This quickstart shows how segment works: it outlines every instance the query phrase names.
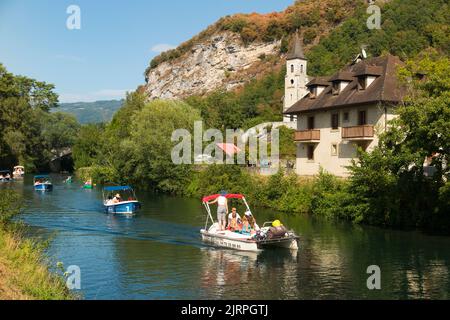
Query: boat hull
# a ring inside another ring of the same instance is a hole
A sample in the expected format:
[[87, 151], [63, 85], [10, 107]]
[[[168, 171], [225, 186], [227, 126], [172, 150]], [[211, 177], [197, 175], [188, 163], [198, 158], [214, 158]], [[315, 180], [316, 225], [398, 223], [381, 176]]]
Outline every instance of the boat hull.
[[202, 240], [205, 242], [215, 246], [242, 251], [257, 252], [262, 251], [258, 247], [257, 241], [247, 240], [233, 239], [225, 236], [221, 236], [216, 234], [210, 233], [205, 230], [201, 230]]
[[49, 184], [43, 184], [35, 186], [34, 185], [34, 189], [37, 191], [52, 191], [53, 189], [53, 185]]
[[126, 201], [128, 202], [123, 202], [116, 204], [108, 205], [104, 205], [106, 213], [115, 214], [134, 214], [138, 212], [141, 207], [141, 204], [137, 201]]
[[238, 237], [234, 234], [225, 232], [220, 233], [213, 227], [210, 231], [202, 230], [201, 231], [202, 240], [214, 246], [241, 251], [258, 252], [267, 249], [281, 248], [293, 250], [298, 250], [299, 246], [298, 244], [299, 240], [297, 236], [292, 236], [274, 239], [260, 241], [247, 237]]

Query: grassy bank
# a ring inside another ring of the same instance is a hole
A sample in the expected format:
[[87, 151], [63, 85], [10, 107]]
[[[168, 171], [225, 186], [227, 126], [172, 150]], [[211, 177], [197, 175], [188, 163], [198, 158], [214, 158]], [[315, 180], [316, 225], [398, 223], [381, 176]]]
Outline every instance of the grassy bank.
[[0, 300], [67, 300], [75, 298], [66, 287], [63, 278], [50, 272], [44, 251], [45, 247], [44, 245], [24, 237], [25, 227], [11, 221], [12, 217], [19, 212], [20, 197], [14, 192], [7, 190], [2, 190], [2, 196], [0, 200]]

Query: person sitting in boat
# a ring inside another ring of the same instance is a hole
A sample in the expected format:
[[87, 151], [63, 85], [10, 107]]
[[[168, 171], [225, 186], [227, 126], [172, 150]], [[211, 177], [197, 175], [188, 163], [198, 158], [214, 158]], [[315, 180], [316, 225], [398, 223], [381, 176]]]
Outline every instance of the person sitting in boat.
[[34, 185], [37, 186], [42, 184], [42, 182], [39, 178], [38, 180], [36, 180]]
[[92, 179], [89, 179], [89, 180], [85, 182], [85, 186], [89, 187], [92, 186]]
[[114, 198], [113, 197], [113, 202], [114, 204], [118, 204], [118, 203], [122, 202], [122, 199], [120, 194], [116, 194]]
[[218, 203], [217, 216], [218, 221], [219, 225], [219, 231], [224, 231], [226, 228], [227, 221], [226, 220], [226, 215], [227, 215], [229, 211], [228, 206], [228, 201], [226, 197], [227, 193], [226, 191], [221, 191], [220, 195], [217, 199], [213, 201], [208, 203], [209, 205], [213, 204]]
[[110, 205], [114, 204], [113, 197], [112, 196], [108, 196], [108, 198], [106, 204], [106, 205]]
[[242, 219], [242, 224], [240, 226], [240, 233], [242, 234], [246, 234], [250, 235], [252, 230], [248, 220], [247, 216], [244, 216]]
[[5, 177], [6, 180], [10, 180], [11, 178], [11, 176], [8, 172]]
[[248, 211], [245, 215], [246, 215], [248, 221], [250, 226], [251, 226], [252, 231], [256, 232], [261, 230], [260, 229], [260, 228], [256, 222], [256, 220], [252, 214], [252, 213]]
[[241, 218], [239, 214], [238, 215], [237, 210], [236, 208], [232, 208], [232, 213], [229, 214], [228, 219], [228, 230], [232, 231], [233, 232], [239, 230], [239, 224], [241, 224]]

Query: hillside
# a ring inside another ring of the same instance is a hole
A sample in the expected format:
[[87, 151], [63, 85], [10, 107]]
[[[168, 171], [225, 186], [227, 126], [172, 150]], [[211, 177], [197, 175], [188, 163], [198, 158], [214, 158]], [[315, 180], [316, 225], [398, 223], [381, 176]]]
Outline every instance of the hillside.
[[89, 103], [85, 102], [71, 103], [61, 103], [59, 107], [53, 111], [59, 111], [64, 112], [75, 115], [78, 120], [81, 124], [109, 122], [112, 118], [115, 112], [120, 109], [123, 104], [124, 100], [112, 100], [108, 101], [98, 101]]
[[[370, 56], [377, 56], [388, 52], [404, 59], [411, 58], [428, 48], [432, 47], [445, 54], [450, 51], [450, 17], [448, 0], [379, 0], [375, 2], [382, 8], [382, 30], [369, 30], [366, 25], [368, 16], [366, 12], [367, 0], [304, 0], [297, 1], [283, 12], [267, 14], [240, 14], [224, 17], [190, 40], [182, 44], [178, 48], [163, 53], [153, 59], [145, 72], [146, 83], [141, 89], [149, 99], [164, 98], [184, 98], [192, 96], [206, 96], [217, 91], [244, 91], [244, 95], [255, 95], [247, 92], [249, 83], [252, 88], [264, 86], [269, 82], [265, 77], [275, 77], [282, 81], [286, 54], [296, 29], [300, 32], [309, 61], [308, 74], [312, 76], [329, 74], [349, 63], [365, 44]], [[258, 104], [270, 105], [278, 110], [281, 106], [279, 89], [282, 83], [276, 82], [277, 88], [271, 87], [268, 91], [271, 96], [263, 95], [262, 99], [251, 99], [255, 104], [251, 108], [256, 108]], [[266, 84], [251, 84], [256, 81], [262, 81]]]
[[153, 59], [145, 72], [146, 82], [144, 90], [149, 99], [164, 98], [182, 98], [192, 95], [202, 95], [221, 88], [231, 90], [248, 83], [251, 79], [258, 78], [283, 65], [292, 35], [299, 29], [307, 50], [314, 45], [347, 17], [352, 15], [358, 8], [362, 8], [364, 0], [304, 0], [296, 2], [283, 12], [266, 14], [240, 14], [224, 17], [190, 40], [182, 44], [178, 48], [163, 53]]

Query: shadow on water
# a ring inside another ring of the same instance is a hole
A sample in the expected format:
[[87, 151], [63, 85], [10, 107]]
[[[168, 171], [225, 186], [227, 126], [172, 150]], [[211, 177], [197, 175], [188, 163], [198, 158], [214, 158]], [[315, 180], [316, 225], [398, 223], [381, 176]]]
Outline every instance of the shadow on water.
[[[137, 193], [143, 205], [143, 211], [133, 217], [106, 215], [101, 204], [101, 189], [85, 190], [78, 184], [64, 185], [62, 176], [54, 176], [55, 187], [53, 192], [41, 194], [33, 191], [31, 177], [27, 176], [24, 182], [11, 184], [6, 188], [14, 188], [24, 195], [25, 213], [19, 217], [34, 228], [35, 235], [52, 237], [48, 252], [54, 263], [61, 260], [65, 266], [79, 265], [82, 273], [82, 294], [89, 299], [299, 299], [374, 299], [427, 298], [448, 299], [450, 291], [450, 238], [428, 236], [415, 232], [405, 232], [355, 226], [344, 223], [333, 223], [317, 219], [280, 214], [272, 210], [253, 209], [260, 224], [278, 218], [300, 235], [300, 251], [270, 250], [259, 253], [249, 253], [218, 249], [206, 246], [200, 240], [199, 230], [204, 224], [204, 212], [199, 200]], [[368, 291], [366, 283], [368, 276], [366, 272], [369, 265], [379, 265], [382, 271], [382, 291]]]

